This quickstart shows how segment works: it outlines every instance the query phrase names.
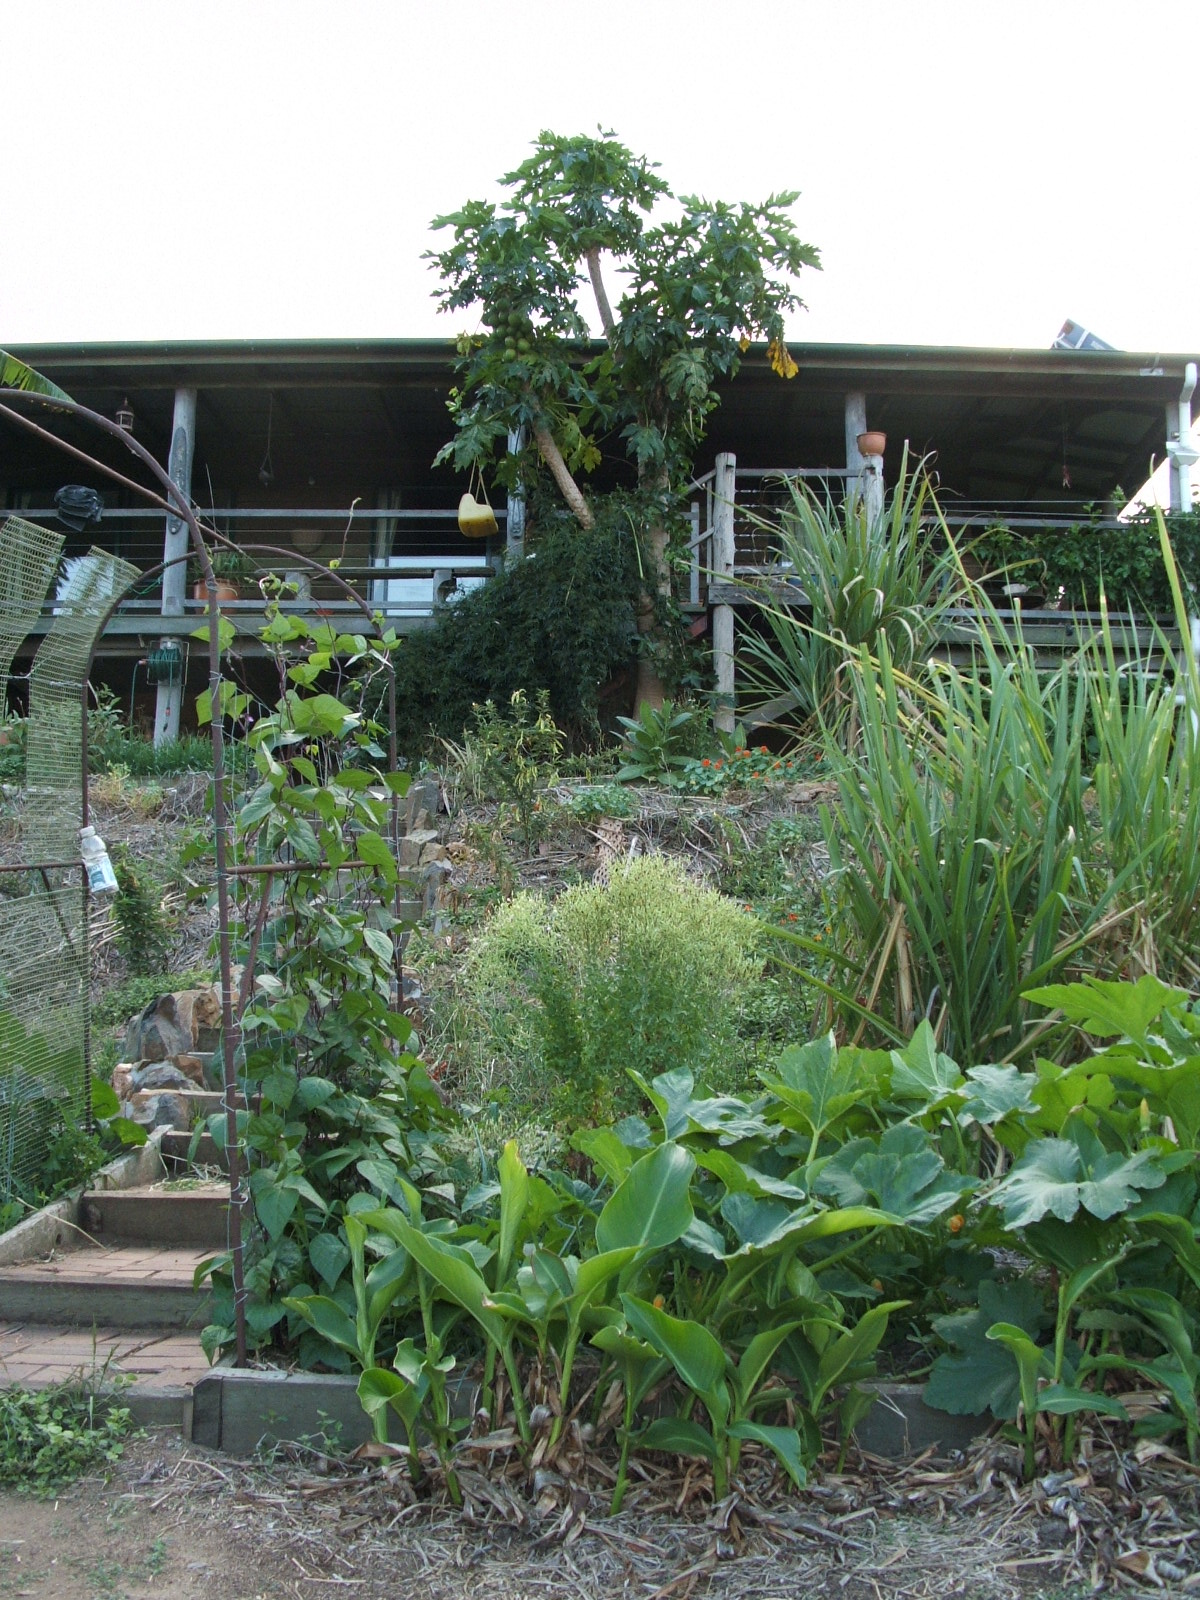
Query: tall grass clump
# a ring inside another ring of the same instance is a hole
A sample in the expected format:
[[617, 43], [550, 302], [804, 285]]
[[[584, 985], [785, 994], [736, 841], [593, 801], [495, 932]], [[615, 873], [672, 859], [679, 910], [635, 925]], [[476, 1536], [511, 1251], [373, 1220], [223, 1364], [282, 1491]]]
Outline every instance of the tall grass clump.
[[886, 649], [893, 664], [902, 671], [921, 659], [937, 632], [942, 611], [962, 597], [961, 570], [923, 465], [911, 470], [905, 450], [897, 484], [881, 514], [872, 516], [862, 496], [851, 496], [838, 506], [828, 494], [822, 499], [801, 481], [787, 480], [790, 501], [769, 536], [808, 604], [785, 603], [756, 593], [761, 632], [749, 632], [744, 645], [748, 681], [767, 704], [801, 721], [818, 719], [828, 728], [839, 727], [854, 705], [853, 680], [858, 651]]
[[464, 977], [468, 1008], [463, 1032], [478, 1070], [490, 1068], [520, 1110], [571, 1124], [630, 1108], [637, 1098], [626, 1069], [651, 1077], [678, 1067], [728, 1083], [737, 1077], [737, 1017], [741, 991], [761, 975], [758, 924], [730, 900], [689, 878], [681, 866], [651, 854], [612, 869], [610, 883], [571, 886], [554, 903], [523, 893], [497, 911], [467, 956]]
[[1042, 983], [1088, 974], [1114, 979], [1147, 973], [1194, 987], [1199, 976], [1195, 930], [1200, 901], [1200, 751], [1188, 706], [1200, 705], [1194, 662], [1159, 633], [1152, 660], [1137, 653], [1131, 628], [1126, 659], [1118, 661], [1122, 624], [1103, 613], [1100, 628], [1054, 671], [1045, 671], [1018, 628], [1009, 633], [981, 594], [972, 662], [964, 667], [932, 660], [902, 671], [885, 638], [847, 655], [845, 678], [857, 735], [849, 752], [827, 726], [827, 751], [839, 788], [825, 818], [836, 925], [843, 939], [838, 971], [826, 991], [833, 1019], [847, 1034], [907, 1037], [923, 1015], [932, 1021], [943, 1049], [967, 1062], [1023, 1058], [1037, 1041], [1022, 992]]

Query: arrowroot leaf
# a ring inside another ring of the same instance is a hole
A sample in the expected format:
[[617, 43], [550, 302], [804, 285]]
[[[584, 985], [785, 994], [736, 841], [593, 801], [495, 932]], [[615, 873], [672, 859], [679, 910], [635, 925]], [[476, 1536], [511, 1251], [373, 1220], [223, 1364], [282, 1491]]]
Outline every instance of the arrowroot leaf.
[[634, 1245], [660, 1248], [673, 1243], [684, 1234], [695, 1218], [688, 1190], [696, 1164], [689, 1152], [672, 1142], [658, 1146], [635, 1162], [600, 1214], [596, 1226], [596, 1246], [602, 1253]]
[[754, 1441], [765, 1445], [770, 1449], [798, 1488], [803, 1488], [806, 1483], [806, 1467], [803, 1457], [803, 1438], [796, 1429], [761, 1424], [744, 1419], [731, 1424], [728, 1430], [729, 1436], [744, 1441]]

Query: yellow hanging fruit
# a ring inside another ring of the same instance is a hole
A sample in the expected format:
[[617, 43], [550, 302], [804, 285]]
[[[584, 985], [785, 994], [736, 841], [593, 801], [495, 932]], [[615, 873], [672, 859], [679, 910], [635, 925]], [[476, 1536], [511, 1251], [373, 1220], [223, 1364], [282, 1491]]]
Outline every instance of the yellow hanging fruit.
[[471, 538], [485, 538], [498, 534], [498, 525], [493, 509], [488, 503], [478, 503], [472, 493], [468, 492], [463, 494], [460, 500], [457, 519], [460, 530], [464, 536]]

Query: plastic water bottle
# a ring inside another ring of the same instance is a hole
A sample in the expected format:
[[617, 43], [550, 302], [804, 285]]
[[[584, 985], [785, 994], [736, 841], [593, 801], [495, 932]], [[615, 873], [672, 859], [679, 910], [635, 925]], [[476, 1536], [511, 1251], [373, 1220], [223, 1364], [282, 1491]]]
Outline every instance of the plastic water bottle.
[[112, 893], [118, 890], [118, 882], [104, 841], [96, 833], [94, 827], [89, 825], [80, 830], [80, 844], [81, 856], [87, 872], [89, 889], [94, 893]]

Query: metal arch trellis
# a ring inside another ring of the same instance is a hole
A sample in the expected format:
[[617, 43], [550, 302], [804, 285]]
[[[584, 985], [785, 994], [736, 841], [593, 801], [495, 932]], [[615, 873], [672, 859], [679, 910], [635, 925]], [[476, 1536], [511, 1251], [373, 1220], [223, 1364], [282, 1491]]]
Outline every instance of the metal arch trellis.
[[[50, 397], [31, 391], [0, 388], [0, 414], [186, 523], [192, 550], [203, 576], [209, 618], [219, 615], [217, 584], [206, 540], [227, 548], [241, 548], [214, 529], [202, 527], [188, 499], [153, 455], [114, 421], [58, 394]], [[223, 1052], [222, 1069], [222, 1101], [231, 1190], [229, 1238], [235, 1314], [235, 1360], [240, 1367], [246, 1362], [246, 1335], [243, 1213], [249, 1202], [237, 1123], [237, 1054], [241, 1036], [233, 1003], [230, 894], [231, 860], [223, 718], [215, 714], [210, 722], [213, 759], [213, 808]], [[82, 451], [12, 407], [14, 402], [72, 415], [120, 441], [155, 476], [165, 494], [159, 494]], [[361, 595], [340, 576], [298, 552], [262, 546], [252, 548], [285, 558], [291, 567], [305, 566], [331, 579], [361, 609], [373, 634], [382, 638], [378, 622]], [[219, 706], [222, 680], [219, 628], [208, 627], [209, 690], [213, 707]], [[389, 659], [388, 668], [389, 762], [394, 770], [397, 758], [395, 676]], [[86, 676], [80, 701], [81, 731], [82, 819], [87, 821]], [[100, 617], [94, 638], [98, 640], [121, 599], [118, 594]], [[398, 831], [398, 801], [392, 800], [393, 845]], [[163, 562], [150, 575], [174, 563]]]

